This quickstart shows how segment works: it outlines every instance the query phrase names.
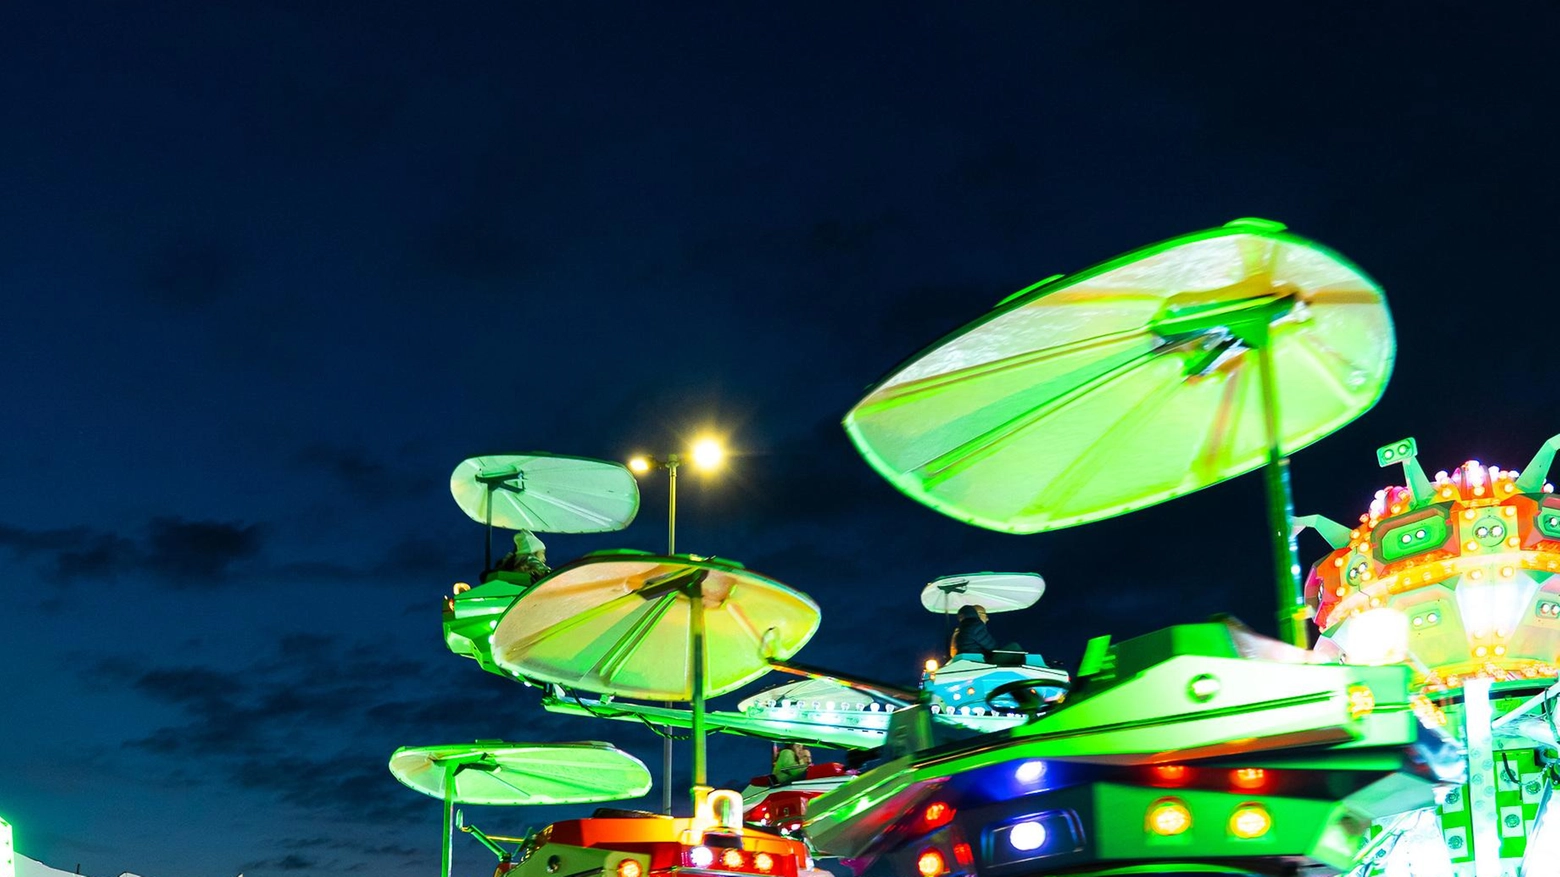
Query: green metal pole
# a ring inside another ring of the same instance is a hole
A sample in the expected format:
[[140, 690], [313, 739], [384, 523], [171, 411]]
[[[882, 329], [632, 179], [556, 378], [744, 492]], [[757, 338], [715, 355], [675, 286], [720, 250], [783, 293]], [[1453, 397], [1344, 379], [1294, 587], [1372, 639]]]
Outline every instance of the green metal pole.
[[693, 666], [692, 671], [692, 711], [691, 732], [693, 743], [693, 796], [695, 812], [708, 790], [707, 783], [705, 723], [706, 658], [705, 651], [705, 612], [702, 596], [702, 576], [690, 591], [690, 636]]
[[[663, 741], [663, 814], [672, 815], [673, 797], [673, 743], [670, 726], [666, 726]], [[680, 460], [677, 455], [669, 455], [666, 464], [669, 474], [668, 555], [675, 554], [676, 486], [677, 468]], [[665, 703], [668, 708], [675, 707], [674, 703]]]
[[454, 824], [454, 797], [453, 778], [456, 766], [453, 762], [445, 767], [443, 806], [443, 833], [441, 855], [441, 877], [450, 877], [452, 870], [452, 857]]
[[1268, 463], [1264, 470], [1277, 601], [1278, 630], [1280, 639], [1302, 648], [1309, 648], [1310, 643], [1305, 624], [1306, 608], [1299, 578], [1297, 545], [1292, 526], [1293, 506], [1288, 460], [1280, 446], [1279, 419], [1280, 413], [1275, 370], [1267, 333], [1263, 331], [1261, 341], [1256, 347], [1268, 449]]
[[669, 503], [668, 526], [668, 555], [675, 554], [675, 539], [677, 470], [680, 462], [677, 455], [670, 455], [667, 462], [667, 467], [669, 471]]

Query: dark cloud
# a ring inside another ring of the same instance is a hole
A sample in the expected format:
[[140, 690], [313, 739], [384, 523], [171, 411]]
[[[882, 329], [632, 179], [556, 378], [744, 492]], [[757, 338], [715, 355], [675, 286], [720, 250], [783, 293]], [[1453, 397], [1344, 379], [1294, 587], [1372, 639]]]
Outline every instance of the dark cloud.
[[440, 485], [440, 479], [425, 468], [393, 465], [363, 449], [321, 442], [306, 445], [297, 453], [296, 460], [307, 471], [322, 472], [338, 484], [346, 488], [354, 498], [379, 503], [433, 495]]
[[261, 551], [263, 529], [260, 525], [210, 521], [190, 521], [173, 517], [158, 517], [150, 522], [141, 565], [175, 587], [203, 587], [223, 581], [236, 563], [256, 557]]
[[212, 239], [194, 239], [172, 243], [155, 252], [144, 264], [142, 282], [153, 300], [179, 311], [196, 311], [207, 307], [232, 293], [240, 273], [238, 258], [227, 245]]
[[48, 574], [57, 582], [66, 582], [86, 578], [111, 576], [121, 569], [126, 561], [139, 557], [139, 547], [132, 541], [118, 534], [96, 530], [83, 526], [43, 530], [30, 530], [8, 525], [0, 525], [0, 548], [7, 549], [24, 560], [42, 559], [46, 562]]
[[243, 872], [252, 872], [261, 873], [269, 871], [289, 872], [313, 870], [319, 866], [319, 861], [290, 853], [282, 857], [252, 861], [246, 863], [241, 866]]

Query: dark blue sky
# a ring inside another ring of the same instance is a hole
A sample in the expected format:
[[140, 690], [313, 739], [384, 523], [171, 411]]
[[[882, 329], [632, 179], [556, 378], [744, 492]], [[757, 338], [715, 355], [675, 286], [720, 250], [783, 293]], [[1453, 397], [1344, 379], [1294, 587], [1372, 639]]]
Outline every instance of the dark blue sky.
[[[614, 458], [677, 447], [705, 424], [719, 424], [739, 455], [719, 478], [682, 480], [679, 548], [732, 557], [815, 596], [826, 616], [803, 659], [905, 681], [944, 642], [942, 623], [918, 609], [917, 589], [936, 575], [982, 569], [1039, 570], [1051, 586], [1038, 608], [998, 620], [997, 632], [1074, 662], [1089, 634], [1131, 634], [1225, 610], [1272, 630], [1259, 477], [1109, 522], [1027, 538], [975, 531], [903, 499], [858, 460], [837, 422], [865, 388], [905, 356], [1042, 276], [1076, 270], [1139, 245], [1247, 215], [1273, 217], [1349, 256], [1385, 286], [1400, 334], [1397, 372], [1377, 410], [1293, 460], [1298, 509], [1350, 520], [1382, 483], [1373, 448], [1412, 433], [1431, 471], [1472, 457], [1517, 467], [1560, 425], [1552, 368], [1556, 184], [1552, 7], [1539, 3], [1465, 4], [727, 4], [13, 3], [0, 8], [0, 287], [4, 296], [0, 456], [0, 813], [17, 824], [21, 852], [93, 875], [427, 874], [436, 865], [438, 804], [399, 787], [383, 766], [396, 746], [477, 739], [614, 739], [656, 764], [657, 742], [644, 731], [540, 714], [535, 693], [484, 675], [439, 640], [439, 597], [481, 568], [481, 532], [451, 502], [445, 481], [459, 459], [481, 452], [540, 450]], [[596, 548], [663, 546], [665, 484], [650, 480], [638, 522], [616, 537], [550, 537], [554, 563]], [[713, 775], [730, 780], [765, 770], [763, 744], [725, 740], [713, 749]], [[526, 819], [486, 810], [479, 819], [500, 831]], [[457, 848], [473, 874], [491, 867], [473, 845]]]

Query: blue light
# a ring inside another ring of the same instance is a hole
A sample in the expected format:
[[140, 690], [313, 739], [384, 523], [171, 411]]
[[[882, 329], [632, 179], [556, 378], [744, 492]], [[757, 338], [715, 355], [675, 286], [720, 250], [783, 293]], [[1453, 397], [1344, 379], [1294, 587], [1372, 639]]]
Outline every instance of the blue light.
[[1037, 781], [1045, 775], [1046, 765], [1043, 761], [1026, 761], [1015, 770], [1015, 777], [1019, 782], [1029, 784]]

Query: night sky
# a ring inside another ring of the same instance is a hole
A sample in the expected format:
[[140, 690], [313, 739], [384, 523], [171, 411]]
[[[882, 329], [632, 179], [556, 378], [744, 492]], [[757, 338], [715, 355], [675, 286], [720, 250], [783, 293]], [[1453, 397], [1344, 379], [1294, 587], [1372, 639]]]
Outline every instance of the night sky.
[[[722, 474], [679, 479], [679, 549], [735, 558], [816, 598], [824, 625], [799, 659], [904, 682], [947, 643], [942, 620], [919, 609], [919, 587], [938, 575], [979, 570], [1039, 571], [1050, 591], [1034, 610], [993, 619], [993, 632], [1074, 664], [1088, 635], [1126, 636], [1225, 610], [1273, 631], [1260, 477], [1254, 475], [1114, 521], [1029, 537], [977, 531], [903, 498], [856, 456], [838, 422], [866, 387], [904, 358], [1034, 280], [1240, 216], [1272, 217], [1350, 257], [1386, 289], [1400, 344], [1394, 378], [1373, 412], [1293, 458], [1297, 510], [1351, 520], [1395, 473], [1376, 469], [1375, 447], [1414, 434], [1430, 472], [1472, 458], [1519, 468], [1560, 423], [1553, 343], [1557, 15], [1549, 4], [796, 3], [82, 3], [10, 1], [0, 11], [0, 402], [0, 806], [26, 855], [98, 877], [434, 872], [440, 805], [399, 786], [384, 766], [396, 746], [470, 741], [612, 739], [659, 768], [659, 741], [642, 728], [543, 714], [536, 691], [486, 675], [441, 643], [440, 597], [481, 571], [483, 533], [449, 498], [448, 473], [472, 454], [541, 450], [611, 459], [680, 449], [712, 427], [737, 454]], [[546, 537], [554, 565], [599, 547], [665, 548], [665, 478], [649, 477], [637, 522], [619, 535]], [[766, 743], [717, 737], [711, 778], [731, 782], [768, 770]], [[482, 809], [467, 817], [501, 834], [559, 814]], [[456, 849], [465, 874], [489, 874], [493, 860], [464, 837]], [[1305, 564], [1325, 550], [1308, 536]]]

